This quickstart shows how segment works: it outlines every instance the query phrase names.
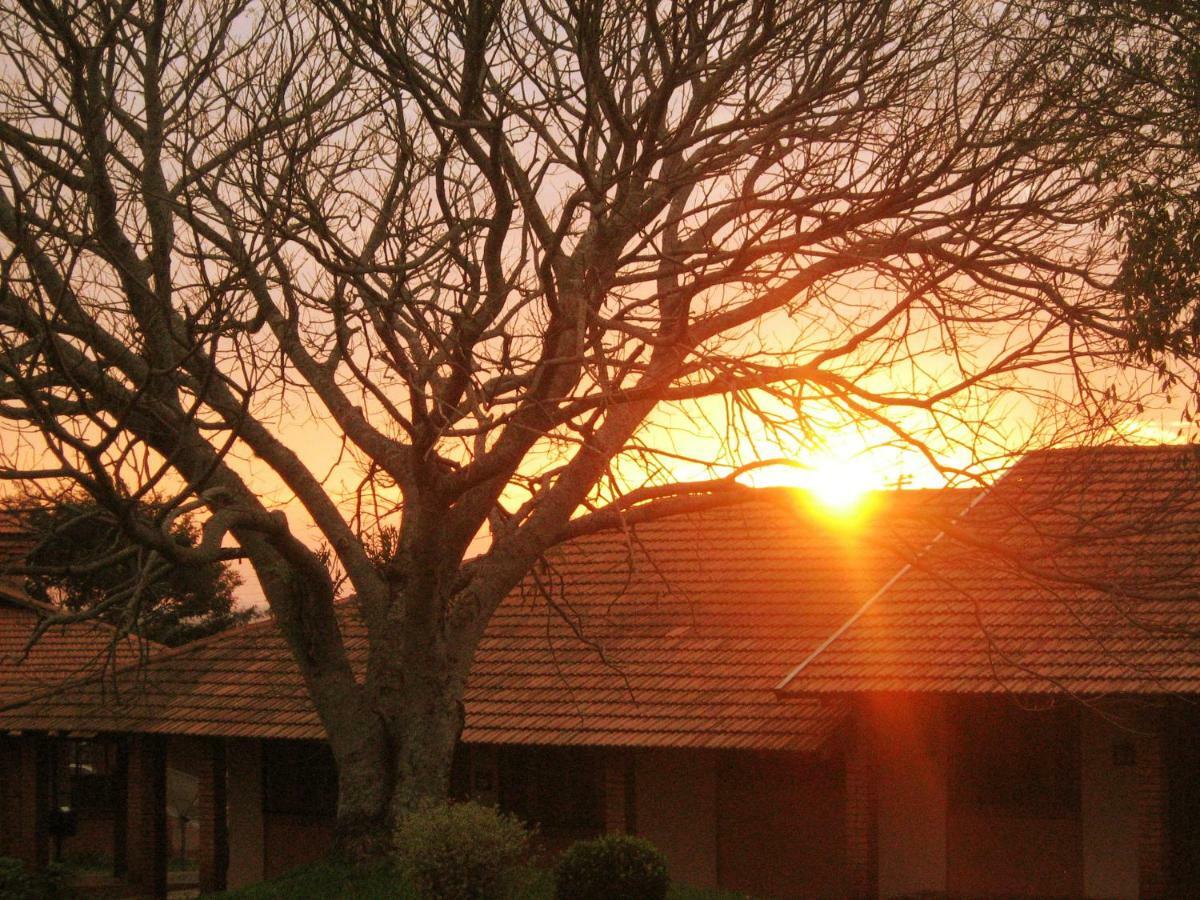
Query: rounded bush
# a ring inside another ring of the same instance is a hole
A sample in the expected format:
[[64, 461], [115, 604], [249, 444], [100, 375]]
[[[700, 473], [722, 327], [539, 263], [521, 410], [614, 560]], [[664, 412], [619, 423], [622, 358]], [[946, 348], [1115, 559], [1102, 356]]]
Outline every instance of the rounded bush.
[[610, 835], [591, 840], [575, 842], [563, 855], [556, 870], [555, 885], [555, 900], [665, 900], [669, 887], [669, 878], [664, 858], [660, 851], [645, 839], [624, 835]]
[[27, 871], [21, 861], [5, 857], [0, 857], [0, 900], [63, 900], [75, 896], [70, 884], [70, 876], [65, 868], [55, 862], [38, 871]]
[[402, 817], [395, 836], [395, 861], [401, 873], [420, 894], [430, 900], [494, 900], [505, 895], [518, 874], [528, 846], [528, 832], [517, 819], [476, 803], [428, 803]]

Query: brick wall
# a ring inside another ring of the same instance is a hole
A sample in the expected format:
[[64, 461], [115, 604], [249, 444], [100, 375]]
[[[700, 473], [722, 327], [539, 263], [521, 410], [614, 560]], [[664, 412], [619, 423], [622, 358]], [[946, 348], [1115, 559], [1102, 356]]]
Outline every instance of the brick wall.
[[845, 789], [847, 894], [854, 898], [869, 898], [877, 895], [876, 774], [874, 753], [862, 722], [859, 722], [850, 739], [845, 758], [846, 776]]
[[46, 779], [42, 769], [45, 762], [45, 742], [39, 736], [0, 737], [0, 855], [21, 859], [29, 868], [37, 867], [47, 862], [49, 847], [45, 830], [41, 826], [40, 815], [45, 806]]
[[166, 746], [164, 738], [158, 735], [137, 734], [130, 737], [127, 773], [126, 879], [132, 888], [142, 894], [157, 898], [166, 896], [167, 835], [166, 830]]
[[630, 751], [611, 750], [605, 753], [604, 759], [605, 767], [604, 793], [605, 801], [604, 816], [606, 833], [614, 834], [627, 833], [631, 834], [636, 832], [633, 757]]
[[227, 872], [227, 888], [234, 889], [261, 881], [264, 876], [265, 848], [262, 771], [263, 767], [261, 742], [253, 739], [229, 739], [226, 743], [226, 757], [229, 789], [228, 796], [229, 862]]
[[204, 741], [198, 773], [197, 799], [199, 834], [197, 853], [199, 868], [199, 889], [203, 893], [224, 891], [226, 887], [229, 855], [227, 815], [227, 790], [226, 747], [224, 739], [209, 739]]
[[1164, 738], [1165, 734], [1165, 719], [1162, 709], [1146, 713], [1144, 724], [1145, 733], [1141, 736], [1137, 750], [1138, 856], [1139, 894], [1142, 900], [1154, 900], [1169, 895], [1169, 850], [1167, 825], [1168, 801]]
[[717, 764], [720, 754], [710, 749], [644, 748], [635, 752], [636, 818], [637, 834], [655, 844], [665, 855], [672, 880], [698, 888], [715, 888], [718, 882], [717, 813]]

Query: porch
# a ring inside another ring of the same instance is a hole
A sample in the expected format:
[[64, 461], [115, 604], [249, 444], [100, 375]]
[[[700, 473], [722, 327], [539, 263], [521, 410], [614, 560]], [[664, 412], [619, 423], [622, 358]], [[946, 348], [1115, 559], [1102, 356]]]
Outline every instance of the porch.
[[1188, 897], [1200, 890], [1195, 861], [1200, 791], [1194, 757], [1200, 722], [1187, 703], [1162, 700], [1110, 700], [1087, 704], [1075, 699], [1002, 695], [868, 695], [859, 699], [854, 759], [869, 775], [861, 800], [870, 806], [860, 882], [870, 896], [897, 897], [926, 893], [973, 896], [1116, 898]]
[[[25, 733], [0, 739], [0, 855], [19, 857], [33, 868], [55, 859], [88, 863], [81, 886], [94, 896], [159, 898], [181, 888], [216, 891], [267, 880], [325, 854], [332, 846], [337, 784], [332, 757], [325, 742], [303, 740], [208, 738], [135, 734], [68, 737]], [[608, 832], [631, 832], [647, 837], [666, 854], [673, 879], [692, 886], [735, 890], [761, 897], [845, 897], [845, 767], [838, 749], [825, 754], [733, 750], [464, 745], [454, 769], [453, 794], [495, 804], [536, 826], [538, 850], [548, 859], [576, 840]], [[182, 773], [193, 779], [194, 798], [187, 826], [181, 826], [169, 783]], [[191, 865], [179, 867], [181, 848]]]
[[216, 890], [224, 886], [226, 763], [221, 740], [159, 735], [54, 735], [23, 733], [0, 736], [0, 855], [21, 860], [28, 868], [40, 868], [53, 861], [69, 865], [76, 874], [75, 883], [90, 896], [163, 897], [170, 891]]

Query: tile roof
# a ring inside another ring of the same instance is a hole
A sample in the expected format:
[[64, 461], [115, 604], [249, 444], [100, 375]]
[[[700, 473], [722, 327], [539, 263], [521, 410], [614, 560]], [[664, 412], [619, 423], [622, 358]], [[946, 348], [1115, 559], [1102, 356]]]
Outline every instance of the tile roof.
[[[479, 649], [468, 688], [465, 740], [469, 742], [816, 749], [836, 728], [844, 713], [841, 700], [778, 703], [772, 688], [788, 665], [810, 650], [897, 569], [900, 559], [923, 546], [944, 520], [968, 502], [964, 492], [903, 491], [878, 496], [853, 527], [835, 525], [817, 516], [795, 492], [773, 490], [737, 506], [645, 524], [630, 534], [595, 535], [562, 547], [500, 607]], [[0, 715], [0, 728], [60, 730], [136, 730], [234, 736], [313, 738], [323, 733], [291, 658], [272, 623], [266, 621], [158, 655], [115, 697], [86, 684]], [[350, 605], [342, 606], [351, 657], [362, 666], [366, 639]]]
[[24, 561], [25, 557], [32, 548], [32, 542], [18, 515], [12, 510], [0, 509], [0, 597], [8, 597], [22, 600], [29, 599], [24, 587], [24, 579], [13, 571], [11, 567]]
[[38, 623], [50, 608], [31, 599], [24, 589], [24, 579], [12, 571], [12, 565], [22, 562], [33, 545], [19, 514], [10, 509], [0, 510], [0, 709], [29, 697], [55, 688], [65, 682], [104, 674], [138, 661], [149, 648], [130, 638], [117, 638], [114, 629], [102, 623], [85, 622], [50, 627], [31, 648], [29, 642]]
[[1079, 694], [1200, 693], [1200, 450], [1191, 446], [1083, 448], [1030, 453], [977, 502], [958, 525], [858, 613], [830, 643], [800, 666], [784, 692], [795, 695], [873, 691], [968, 692], [1070, 692]]
[[141, 658], [143, 648], [133, 638], [118, 638], [112, 628], [97, 622], [81, 622], [66, 626], [52, 626], [29, 648], [29, 640], [44, 611], [37, 605], [0, 597], [0, 709], [21, 700], [57, 687], [64, 682], [113, 673], [115, 669], [125, 666]]

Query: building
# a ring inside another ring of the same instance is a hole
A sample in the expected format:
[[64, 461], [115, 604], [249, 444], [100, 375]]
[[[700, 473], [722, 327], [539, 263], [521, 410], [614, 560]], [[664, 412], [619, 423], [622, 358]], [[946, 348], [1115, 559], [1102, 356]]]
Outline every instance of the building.
[[[1194, 771], [1197, 718], [1187, 700], [1200, 682], [1199, 503], [1200, 465], [1191, 448], [1062, 451], [1031, 454], [987, 492], [896, 492], [880, 496], [853, 522], [826, 520], [788, 491], [768, 491], [739, 506], [647, 524], [633, 533], [595, 536], [564, 546], [504, 604], [490, 627], [471, 680], [455, 789], [537, 820], [551, 846], [601, 831], [636, 831], [665, 849], [676, 880], [768, 897], [902, 896], [931, 891], [968, 895], [1151, 897], [1192, 895], [1200, 793]], [[120, 673], [115, 695], [96, 679], [45, 693], [0, 715], [11, 746], [106, 746], [128, 759], [123, 782], [124, 883], [149, 894], [164, 890], [163, 772], [168, 757], [191, 759], [198, 779], [200, 881], [207, 888], [253, 882], [316, 856], [329, 845], [337, 781], [319, 724], [281, 638], [263, 622], [170, 651]], [[36, 782], [36, 752], [27, 751], [6, 781]], [[341, 609], [352, 652], [362, 653], [353, 603]]]
[[854, 697], [857, 754], [874, 768], [873, 862], [862, 871], [870, 890], [886, 897], [921, 890], [966, 895], [1113, 897], [1200, 896], [1200, 512], [1200, 459], [1194, 447], [1066, 449], [1030, 454], [979, 500], [948, 539], [937, 542], [785, 678], [779, 694], [807, 703], [815, 697]]
[[[0, 855], [37, 865], [54, 856], [86, 864], [97, 859], [107, 860], [110, 867], [124, 871], [125, 862], [120, 825], [123, 819], [123, 798], [114, 786], [125, 777], [126, 756], [115, 747], [82, 740], [53, 741], [9, 734], [0, 736]], [[9, 709], [68, 684], [90, 682], [105, 693], [119, 686], [116, 672], [136, 670], [159, 647], [121, 634], [104, 623], [88, 621], [44, 628], [45, 617], [55, 610], [31, 599], [24, 590], [23, 580], [11, 571], [31, 548], [19, 516], [10, 512], [0, 515], [0, 710]], [[164, 808], [164, 826], [172, 809], [187, 808], [186, 793], [192, 777], [180, 768], [189, 762], [176, 760], [169, 779], [174, 806]], [[177, 850], [197, 828], [175, 821], [176, 828], [165, 834]], [[33, 641], [39, 627], [45, 631]]]

